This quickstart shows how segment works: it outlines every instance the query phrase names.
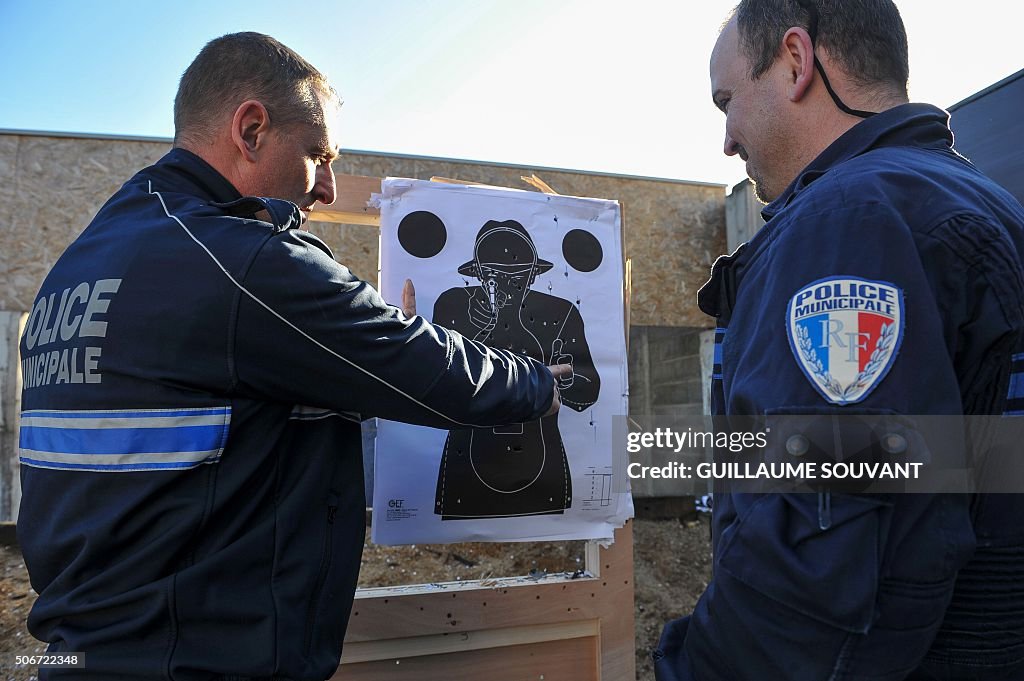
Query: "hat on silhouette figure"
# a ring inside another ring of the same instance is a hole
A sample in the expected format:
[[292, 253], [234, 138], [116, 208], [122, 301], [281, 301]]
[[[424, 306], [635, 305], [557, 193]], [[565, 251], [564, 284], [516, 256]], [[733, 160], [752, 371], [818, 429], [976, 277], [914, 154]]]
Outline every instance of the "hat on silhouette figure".
[[487, 222], [478, 233], [474, 248], [474, 259], [462, 264], [457, 271], [464, 276], [479, 277], [479, 267], [512, 275], [533, 273], [540, 274], [550, 270], [554, 265], [550, 262], [539, 258], [534, 244], [529, 234], [518, 221], [510, 220], [500, 222], [491, 220]]

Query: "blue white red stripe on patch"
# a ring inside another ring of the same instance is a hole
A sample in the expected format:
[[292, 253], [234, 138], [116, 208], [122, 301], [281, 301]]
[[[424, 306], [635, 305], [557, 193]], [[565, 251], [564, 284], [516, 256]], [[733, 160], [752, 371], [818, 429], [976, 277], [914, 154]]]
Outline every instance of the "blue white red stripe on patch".
[[882, 381], [892, 366], [902, 340], [905, 322], [903, 291], [892, 284], [849, 276], [837, 276], [816, 281], [802, 288], [791, 298], [787, 310], [787, 331], [792, 351], [801, 369], [820, 394], [831, 403], [843, 405], [861, 402]]

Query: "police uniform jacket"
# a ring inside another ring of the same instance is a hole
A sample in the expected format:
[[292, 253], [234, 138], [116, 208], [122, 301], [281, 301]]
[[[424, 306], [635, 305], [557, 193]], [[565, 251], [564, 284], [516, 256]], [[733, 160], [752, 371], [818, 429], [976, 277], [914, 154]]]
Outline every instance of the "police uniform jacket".
[[[718, 319], [712, 403], [719, 415], [959, 415], [1024, 413], [1024, 359], [1021, 333], [1024, 328], [1024, 208], [953, 150], [946, 112], [927, 105], [907, 104], [877, 114], [849, 130], [813, 161], [763, 213], [768, 222], [746, 246], [716, 262], [710, 282], [700, 291], [700, 308]], [[1024, 659], [1024, 510], [1020, 495], [914, 494], [843, 494], [830, 491], [805, 494], [716, 494], [713, 520], [714, 577], [691, 617], [668, 623], [655, 656], [658, 679], [711, 681], [978, 678], [1024, 678], [1007, 671]], [[841, 333], [838, 315], [801, 326], [800, 312], [839, 308], [859, 299], [856, 326]], [[873, 331], [866, 330], [881, 308], [891, 316]], [[848, 382], [832, 381], [845, 370]]]
[[540, 363], [505, 351], [493, 350], [385, 304], [374, 289], [335, 261], [324, 242], [300, 228], [300, 212], [290, 202], [241, 196], [231, 184], [197, 156], [177, 148], [119, 189], [49, 272], [29, 316], [21, 345], [23, 381], [20, 452], [23, 495], [17, 532], [37, 597], [28, 628], [54, 651], [85, 651], [87, 668], [61, 672], [61, 678], [103, 679], [328, 678], [338, 662], [357, 577], [366, 524], [359, 419], [375, 416], [443, 428], [498, 425], [536, 419], [550, 407], [553, 380]]

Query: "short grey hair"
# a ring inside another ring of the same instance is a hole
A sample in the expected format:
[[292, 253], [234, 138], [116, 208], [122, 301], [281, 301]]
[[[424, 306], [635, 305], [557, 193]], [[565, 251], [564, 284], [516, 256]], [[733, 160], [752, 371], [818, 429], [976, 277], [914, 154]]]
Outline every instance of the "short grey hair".
[[812, 6], [817, 12], [817, 33], [815, 44], [827, 50], [829, 55], [857, 85], [871, 89], [881, 89], [906, 97], [909, 74], [908, 43], [905, 28], [898, 9], [891, 0], [742, 0], [732, 12], [737, 21], [741, 48], [751, 63], [750, 77], [755, 80], [765, 74], [778, 56], [782, 39], [788, 29], [795, 26], [809, 29], [811, 15], [806, 6]]
[[266, 108], [274, 125], [288, 125], [299, 122], [322, 123], [325, 115], [318, 96], [341, 105], [341, 100], [324, 75], [294, 51], [270, 36], [253, 32], [242, 32], [222, 36], [207, 43], [183, 74], [174, 103], [175, 142], [207, 140], [214, 135], [217, 122], [227, 111], [233, 112], [242, 102], [250, 99], [259, 100]]

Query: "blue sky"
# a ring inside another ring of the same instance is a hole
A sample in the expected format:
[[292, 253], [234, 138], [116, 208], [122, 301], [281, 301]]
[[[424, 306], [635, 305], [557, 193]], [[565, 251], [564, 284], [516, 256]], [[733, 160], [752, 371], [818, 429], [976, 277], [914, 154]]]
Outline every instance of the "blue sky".
[[[151, 2], [0, 0], [0, 94], [0, 128], [171, 137], [171, 107], [179, 75], [206, 41], [229, 31], [254, 30], [275, 35], [328, 74], [344, 98], [342, 144], [347, 148], [733, 183], [743, 178], [743, 163], [721, 155], [724, 119], [709, 101], [707, 61], [721, 21], [732, 0], [547, 0], [350, 0], [328, 3], [289, 3], [282, 0]], [[947, 106], [1024, 67], [1016, 22], [1018, 4], [1004, 0], [978, 0], [956, 4], [922, 0], [898, 0], [911, 42], [911, 99]]]

